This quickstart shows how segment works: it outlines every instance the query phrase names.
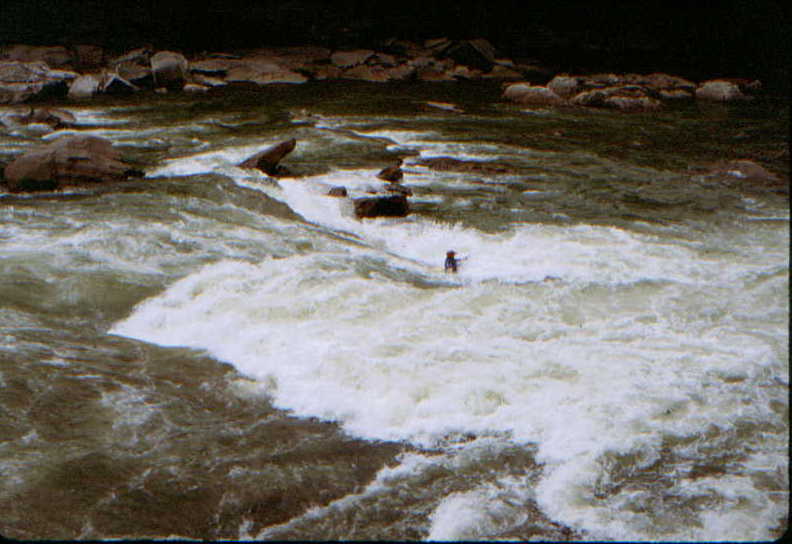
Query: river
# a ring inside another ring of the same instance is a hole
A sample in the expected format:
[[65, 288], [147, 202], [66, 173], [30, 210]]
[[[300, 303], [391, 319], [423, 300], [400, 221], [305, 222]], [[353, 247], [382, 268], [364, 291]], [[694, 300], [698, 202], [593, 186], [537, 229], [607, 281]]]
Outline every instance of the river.
[[[386, 84], [314, 82], [297, 86], [97, 99], [62, 105], [77, 116], [78, 127], [44, 134], [35, 127], [0, 130], [0, 161], [65, 133], [102, 135], [145, 169], [145, 179], [107, 187], [0, 197], [0, 535], [21, 539], [192, 538], [199, 539], [562, 540], [761, 540], [779, 538], [788, 527], [789, 205], [786, 195], [739, 183], [717, 183], [691, 169], [699, 164], [787, 147], [789, 103], [768, 100], [732, 105], [679, 104], [653, 114], [527, 108], [500, 102], [498, 84]], [[382, 186], [375, 173], [403, 156], [404, 182], [413, 192], [409, 217], [357, 220], [347, 199], [326, 197], [327, 188], [343, 184], [354, 196]], [[296, 150], [282, 162], [303, 177], [274, 179], [236, 165], [258, 150], [288, 138], [297, 139]], [[437, 171], [418, 163], [439, 156], [504, 165], [498, 172]], [[450, 248], [465, 258], [457, 274], [443, 273], [443, 258]], [[461, 113], [432, 107], [427, 101], [454, 103]]]

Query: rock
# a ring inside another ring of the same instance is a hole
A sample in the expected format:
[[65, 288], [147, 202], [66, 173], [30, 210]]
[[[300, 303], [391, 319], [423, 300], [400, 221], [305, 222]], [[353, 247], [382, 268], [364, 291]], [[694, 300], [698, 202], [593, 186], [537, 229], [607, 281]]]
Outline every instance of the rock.
[[565, 103], [565, 100], [548, 88], [540, 86], [535, 86], [525, 83], [515, 83], [506, 87], [503, 94], [504, 98], [520, 104], [541, 105], [560, 105]]
[[350, 68], [357, 65], [365, 63], [374, 53], [374, 51], [366, 49], [360, 49], [356, 50], [337, 51], [332, 54], [330, 58], [332, 64], [341, 68]]
[[293, 151], [296, 146], [296, 139], [290, 139], [265, 149], [257, 153], [241, 163], [239, 166], [243, 168], [256, 168], [268, 175], [273, 176], [282, 176], [286, 174], [286, 170], [278, 164], [286, 155]]
[[457, 63], [486, 72], [490, 71], [495, 64], [496, 50], [486, 39], [474, 39], [472, 40], [463, 40], [455, 43], [442, 50], [441, 57], [453, 59]]
[[359, 218], [390, 217], [403, 217], [409, 214], [409, 204], [406, 196], [402, 195], [393, 195], [385, 197], [368, 197], [353, 199], [355, 215]]
[[554, 77], [551, 81], [547, 83], [547, 88], [554, 92], [557, 96], [565, 98], [570, 98], [579, 92], [580, 88], [580, 82], [578, 77], [562, 74]]
[[94, 136], [71, 135], [61, 137], [42, 147], [25, 153], [18, 157], [7, 166], [4, 173], [6, 184], [11, 192], [34, 190], [51, 189], [66, 185], [78, 185], [86, 183], [99, 183], [124, 180], [134, 176], [141, 176], [142, 172], [138, 171], [121, 161], [120, 153], [114, 149], [110, 141]]
[[658, 92], [658, 96], [664, 100], [678, 100], [691, 99], [694, 97], [694, 93], [685, 89], [678, 88], [680, 89], [660, 89]]
[[500, 64], [496, 64], [489, 72], [483, 75], [483, 77], [493, 79], [516, 80], [523, 79], [523, 74], [515, 69], [511, 67]]
[[110, 66], [115, 67], [122, 63], [128, 62], [146, 66], [150, 64], [151, 52], [150, 48], [146, 47], [136, 49], [132, 50], [120, 56], [115, 58], [110, 61]]
[[138, 87], [115, 73], [105, 73], [100, 83], [99, 88], [100, 91], [106, 94], [117, 95], [129, 94], [139, 90]]
[[62, 109], [43, 107], [37, 107], [35, 108], [30, 108], [23, 114], [16, 117], [17, 121], [23, 124], [38, 123], [46, 124], [56, 129], [71, 127], [76, 124], [76, 118], [72, 113]]
[[69, 81], [77, 77], [77, 73], [58, 70], [52, 70], [42, 61], [32, 62], [0, 61], [0, 103], [20, 103], [32, 97], [43, 98], [59, 97], [67, 95]]
[[432, 157], [420, 159], [415, 163], [435, 170], [444, 171], [452, 171], [472, 173], [495, 174], [500, 174], [509, 173], [511, 169], [506, 166], [490, 161], [478, 161], [462, 160], [449, 157]]
[[626, 85], [618, 87], [609, 87], [601, 89], [594, 89], [577, 94], [570, 102], [575, 105], [599, 108], [608, 108], [626, 112], [638, 112], [655, 111], [662, 108], [662, 104], [656, 99], [649, 96], [645, 88], [637, 86]]
[[144, 66], [134, 62], [123, 62], [116, 65], [115, 70], [117, 75], [125, 81], [136, 87], [153, 87], [155, 82], [151, 69], [148, 65]]
[[348, 193], [346, 188], [342, 186], [334, 186], [328, 191], [327, 196], [336, 197], [347, 197]]
[[737, 83], [730, 81], [729, 80], [711, 80], [701, 83], [695, 92], [696, 99], [726, 102], [738, 100], [748, 100], [750, 97], [744, 94]]
[[192, 62], [190, 65], [191, 72], [204, 74], [224, 76], [232, 69], [243, 64], [243, 63], [236, 59], [218, 58], [210, 58]]
[[180, 53], [172, 51], [160, 51], [151, 56], [150, 62], [151, 70], [156, 87], [164, 87], [170, 90], [180, 90], [184, 87], [189, 68], [189, 64], [186, 58]]
[[195, 83], [188, 83], [182, 88], [183, 92], [192, 93], [198, 93], [207, 92], [210, 88], [210, 87], [203, 85]]
[[96, 75], [92, 74], [86, 74], [78, 77], [71, 82], [68, 92], [68, 97], [73, 99], [88, 98], [92, 97], [99, 91], [100, 81]]
[[430, 101], [423, 103], [433, 109], [439, 109], [445, 111], [456, 113], [464, 113], [464, 111], [456, 105], [451, 103], [444, 102]]
[[415, 74], [415, 68], [406, 63], [389, 68], [386, 68], [385, 70], [388, 76], [389, 80], [404, 80], [412, 78]]
[[377, 178], [390, 182], [396, 182], [400, 181], [403, 177], [403, 172], [401, 168], [403, 161], [399, 158], [395, 164], [385, 168], [378, 173]]

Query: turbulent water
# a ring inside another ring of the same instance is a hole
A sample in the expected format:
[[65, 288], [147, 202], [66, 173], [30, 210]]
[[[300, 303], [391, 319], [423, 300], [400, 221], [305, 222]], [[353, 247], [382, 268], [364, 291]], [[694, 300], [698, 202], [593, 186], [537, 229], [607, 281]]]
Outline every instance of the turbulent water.
[[[263, 539], [759, 540], [777, 538], [787, 529], [788, 439], [789, 204], [783, 194], [697, 175], [695, 165], [785, 149], [788, 111], [771, 101], [727, 106], [680, 105], [652, 115], [526, 109], [498, 102], [497, 85], [388, 85], [313, 83], [297, 87], [228, 91], [206, 96], [149, 96], [69, 104], [79, 127], [42, 135], [36, 126], [0, 131], [0, 161], [67, 132], [105, 136], [146, 171], [146, 178], [104, 189], [0, 196], [0, 534], [23, 539], [164, 538]], [[405, 184], [414, 191], [410, 217], [356, 220], [348, 200], [324, 196], [330, 186], [344, 185], [354, 197], [383, 187], [375, 173], [404, 156]], [[283, 163], [304, 177], [275, 180], [235, 165], [262, 148], [293, 136], [299, 144]], [[505, 168], [499, 173], [436, 171], [417, 163], [438, 156], [493, 162]], [[442, 272], [443, 255], [451, 248], [466, 257], [457, 275]], [[462, 114], [426, 106], [426, 101], [454, 102]]]

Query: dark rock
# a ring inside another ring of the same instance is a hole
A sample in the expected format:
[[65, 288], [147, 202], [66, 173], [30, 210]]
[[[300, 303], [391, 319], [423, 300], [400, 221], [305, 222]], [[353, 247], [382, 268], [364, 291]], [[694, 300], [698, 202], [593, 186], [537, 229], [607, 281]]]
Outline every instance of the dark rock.
[[378, 173], [377, 178], [390, 182], [396, 182], [400, 181], [403, 177], [403, 172], [401, 168], [403, 161], [399, 158], [395, 164], [385, 168]]
[[330, 58], [332, 64], [341, 68], [350, 68], [366, 62], [370, 57], [374, 55], [374, 51], [366, 49], [362, 49], [358, 50], [337, 51], [332, 54]]
[[491, 70], [495, 64], [495, 58], [496, 52], [494, 47], [485, 39], [475, 39], [471, 40], [465, 40], [454, 43], [443, 50], [439, 56], [453, 59], [456, 63], [481, 70], [483, 72], [487, 72]]
[[457, 159], [449, 157], [435, 157], [431, 158], [426, 158], [418, 160], [415, 164], [421, 165], [435, 170], [444, 171], [451, 171], [471, 173], [494, 174], [500, 174], [509, 173], [510, 169], [506, 166], [492, 162], [470, 161]]
[[184, 87], [189, 68], [189, 64], [186, 58], [180, 53], [172, 51], [160, 51], [151, 56], [150, 62], [151, 69], [156, 87], [162, 87], [172, 90], [180, 90]]
[[142, 172], [135, 170], [121, 160], [120, 152], [116, 151], [108, 140], [93, 136], [70, 135], [59, 138], [42, 147], [25, 153], [18, 157], [7, 166], [4, 173], [6, 184], [11, 192], [30, 190], [50, 189], [65, 185], [75, 185], [118, 181], [142, 175]]
[[395, 195], [384, 197], [370, 197], [358, 198], [353, 200], [355, 213], [358, 218], [389, 217], [403, 217], [409, 214], [409, 204], [406, 196], [402, 195]]
[[328, 191], [327, 195], [333, 197], [348, 197], [348, 192], [346, 188], [342, 186], [334, 186]]
[[243, 168], [256, 168], [268, 175], [273, 176], [282, 176], [287, 174], [287, 170], [282, 167], [278, 164], [286, 155], [293, 151], [296, 146], [296, 139], [290, 139], [265, 149], [259, 152], [242, 162], [239, 166]]
[[115, 73], [106, 73], [100, 83], [99, 88], [100, 91], [106, 94], [113, 95], [120, 95], [129, 94], [139, 90], [139, 88], [127, 80]]
[[117, 64], [115, 70], [117, 75], [123, 80], [130, 83], [136, 87], [144, 87], [149, 88], [153, 87], [155, 82], [151, 68], [147, 65], [142, 65], [135, 62], [128, 61]]
[[644, 87], [632, 85], [625, 85], [598, 89], [594, 89], [577, 94], [570, 102], [575, 105], [590, 107], [614, 109], [625, 112], [640, 112], [655, 111], [662, 108], [662, 102], [650, 96], [650, 92]]

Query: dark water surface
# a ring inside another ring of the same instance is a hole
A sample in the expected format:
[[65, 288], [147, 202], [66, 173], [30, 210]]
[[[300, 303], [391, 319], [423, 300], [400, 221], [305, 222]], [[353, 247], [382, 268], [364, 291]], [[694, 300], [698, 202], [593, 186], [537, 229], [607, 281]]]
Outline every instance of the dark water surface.
[[[777, 186], [749, 183], [735, 175], [705, 176], [707, 164], [750, 158], [788, 179], [788, 105], [770, 99], [738, 105], [679, 104], [656, 114], [626, 115], [600, 111], [528, 109], [500, 102], [497, 84], [368, 84], [328, 82], [201, 95], [138, 96], [65, 104], [78, 118], [78, 128], [49, 134], [37, 127], [0, 130], [0, 162], [59, 134], [74, 132], [103, 135], [146, 171], [146, 179], [102, 188], [0, 197], [0, 535], [18, 539], [195, 538], [200, 539], [761, 540], [778, 538], [786, 529], [788, 506], [788, 351], [789, 203]], [[343, 184], [354, 197], [382, 187], [375, 173], [401, 156], [414, 212], [405, 219], [355, 220], [349, 202], [324, 196], [328, 187]], [[234, 166], [266, 145], [294, 137], [299, 145], [283, 162], [304, 178], [277, 180]], [[474, 172], [435, 171], [420, 164], [438, 155], [489, 162], [501, 170]], [[448, 248], [468, 257], [457, 276], [442, 274], [442, 258]], [[451, 114], [425, 102], [452, 102], [465, 111]]]

